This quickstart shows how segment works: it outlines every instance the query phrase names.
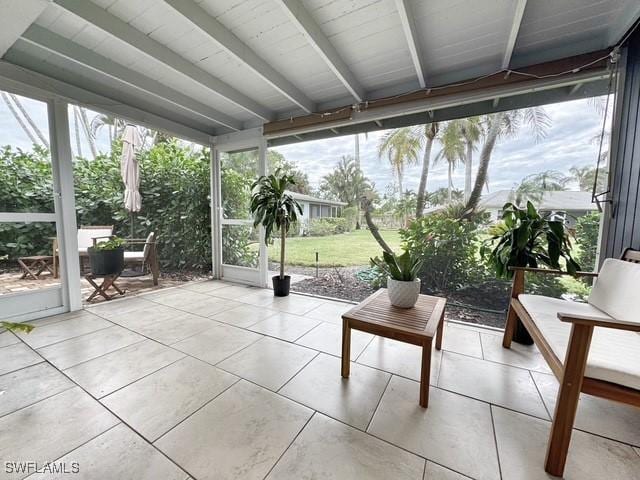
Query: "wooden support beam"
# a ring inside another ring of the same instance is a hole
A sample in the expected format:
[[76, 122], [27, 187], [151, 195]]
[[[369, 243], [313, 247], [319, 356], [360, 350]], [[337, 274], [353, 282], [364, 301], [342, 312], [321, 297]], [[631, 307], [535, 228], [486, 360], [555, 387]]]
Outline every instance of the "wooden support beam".
[[203, 70], [162, 44], [91, 2], [84, 0], [55, 0], [55, 4], [124, 42], [156, 61], [170, 68], [174, 71], [205, 87], [217, 96], [230, 102], [265, 121], [271, 120], [274, 115], [271, 111], [229, 85]]
[[305, 94], [273, 67], [259, 56], [235, 35], [214, 18], [207, 13], [202, 7], [190, 0], [166, 0], [164, 1], [212, 39], [226, 51], [249, 68], [288, 99], [308, 113], [314, 112], [315, 108], [314, 102], [309, 99]]
[[514, 12], [512, 24], [508, 38], [502, 63], [502, 69], [508, 69], [511, 62], [513, 51], [515, 46], [527, 3], [527, 0], [514, 0]]

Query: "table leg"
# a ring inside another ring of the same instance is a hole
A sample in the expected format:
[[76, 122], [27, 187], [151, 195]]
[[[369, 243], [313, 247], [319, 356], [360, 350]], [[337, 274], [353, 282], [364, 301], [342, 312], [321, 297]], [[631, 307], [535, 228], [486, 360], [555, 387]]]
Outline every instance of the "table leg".
[[419, 403], [421, 407], [428, 408], [429, 396], [430, 368], [431, 360], [432, 344], [433, 338], [427, 338], [422, 345], [422, 361], [421, 370], [420, 393], [420, 399]]
[[436, 348], [437, 350], [441, 350], [442, 342], [443, 338], [444, 322], [445, 317], [444, 310], [443, 311], [437, 328], [436, 339]]
[[20, 279], [24, 279], [28, 277], [29, 277], [34, 280], [37, 280], [37, 274], [36, 274], [30, 269], [34, 267], [33, 263], [28, 266], [27, 266], [22, 259], [18, 259], [18, 262], [21, 267], [23, 271], [23, 273]]
[[343, 378], [348, 378], [350, 373], [350, 351], [351, 329], [350, 325], [348, 320], [343, 318], [342, 343], [342, 363], [341, 374]]

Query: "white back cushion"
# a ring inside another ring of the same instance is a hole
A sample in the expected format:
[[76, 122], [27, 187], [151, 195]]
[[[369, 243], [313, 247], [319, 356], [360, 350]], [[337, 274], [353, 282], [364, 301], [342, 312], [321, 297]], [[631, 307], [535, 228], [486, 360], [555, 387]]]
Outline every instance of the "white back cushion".
[[630, 322], [640, 322], [640, 264], [610, 258], [605, 260], [588, 300], [590, 304], [603, 311], [615, 319]]
[[[101, 229], [78, 229], [78, 249], [86, 251], [87, 247], [93, 246], [93, 238], [98, 237], [104, 237], [111, 236], [113, 232], [111, 228]], [[97, 241], [107, 241], [109, 238], [102, 238]]]

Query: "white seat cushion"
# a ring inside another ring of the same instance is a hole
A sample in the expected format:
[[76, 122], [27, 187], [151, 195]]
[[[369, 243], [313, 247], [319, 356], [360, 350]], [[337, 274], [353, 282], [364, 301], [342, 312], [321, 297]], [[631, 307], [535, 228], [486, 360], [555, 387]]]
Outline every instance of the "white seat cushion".
[[142, 251], [125, 251], [124, 254], [124, 258], [127, 259], [136, 259], [142, 261], [144, 258], [144, 252]]
[[[607, 381], [640, 390], [640, 334], [633, 332], [599, 327], [595, 327], [588, 358], [585, 376], [596, 379]], [[564, 363], [571, 327], [570, 323], [560, 321], [557, 317], [558, 312], [598, 317], [604, 320], [611, 320], [610, 316], [590, 304], [574, 302], [536, 295], [522, 294], [518, 298], [537, 326], [557, 357]]]
[[640, 324], [640, 296], [637, 289], [640, 284], [640, 264], [609, 258], [603, 264], [588, 300], [590, 304], [605, 312], [615, 319], [634, 324]]
[[[102, 228], [86, 229], [82, 229], [82, 228], [78, 230], [78, 247], [80, 252], [86, 252], [86, 248], [93, 246], [93, 239], [99, 237], [107, 237], [112, 236], [113, 232], [111, 228], [101, 229]], [[101, 238], [97, 241], [107, 241], [109, 238]]]

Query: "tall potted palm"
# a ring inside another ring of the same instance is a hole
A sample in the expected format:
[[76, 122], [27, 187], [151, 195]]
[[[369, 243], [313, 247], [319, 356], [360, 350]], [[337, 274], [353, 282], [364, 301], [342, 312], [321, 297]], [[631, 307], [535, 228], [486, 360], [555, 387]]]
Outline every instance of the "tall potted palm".
[[302, 215], [302, 208], [287, 190], [289, 186], [296, 185], [292, 175], [282, 174], [279, 168], [275, 173], [267, 176], [261, 176], [252, 186], [252, 196], [250, 209], [254, 219], [254, 227], [261, 225], [265, 228], [265, 243], [270, 244], [274, 234], [280, 234], [280, 266], [279, 275], [272, 277], [274, 296], [288, 296], [290, 289], [290, 276], [284, 274], [286, 236], [292, 223], [296, 223], [298, 214]]

